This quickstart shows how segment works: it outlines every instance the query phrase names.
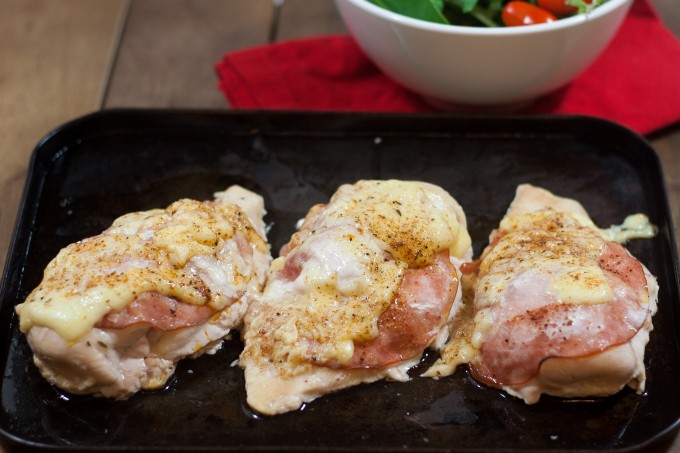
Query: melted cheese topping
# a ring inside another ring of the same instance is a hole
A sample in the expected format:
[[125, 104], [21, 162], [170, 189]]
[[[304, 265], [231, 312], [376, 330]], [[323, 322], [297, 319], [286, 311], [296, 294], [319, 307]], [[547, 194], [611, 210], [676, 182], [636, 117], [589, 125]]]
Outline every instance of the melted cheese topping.
[[[424, 374], [433, 378], [453, 374], [458, 364], [473, 363], [485, 343], [487, 335], [498, 322], [498, 311], [508, 317], [519, 316], [546, 304], [592, 305], [583, 309], [602, 307], [617, 297], [598, 262], [608, 247], [606, 241], [624, 242], [630, 238], [651, 237], [656, 231], [645, 215], [637, 214], [627, 217], [623, 224], [605, 230], [597, 228], [581, 205], [577, 201], [555, 196], [546, 190], [527, 185], [521, 185], [499, 228], [491, 234], [489, 247], [462, 278], [464, 297], [467, 307], [455, 321], [452, 338], [441, 352], [441, 358]], [[542, 392], [562, 396], [608, 395], [616, 392], [627, 382], [640, 390], [640, 381], [644, 385], [644, 368], [642, 356], [652, 321], [648, 318], [644, 326], [630, 342], [587, 357], [551, 358], [542, 363], [540, 375], [523, 384], [502, 388], [530, 403], [535, 403]], [[656, 310], [656, 280], [644, 269], [650, 296], [642, 294], [640, 303], [650, 300], [650, 314]], [[613, 351], [627, 351], [633, 349], [639, 352], [628, 355]], [[551, 337], [550, 326], [546, 326], [546, 336]]]
[[564, 212], [542, 211], [538, 212], [506, 217], [501, 223], [499, 230], [495, 233], [497, 242], [484, 258], [480, 268], [482, 276], [478, 284], [477, 306], [481, 308], [497, 304], [505, 293], [512, 276], [530, 271], [539, 271], [548, 275], [549, 280], [548, 291], [554, 298], [555, 303], [584, 304], [593, 303], [604, 303], [612, 299], [613, 293], [611, 288], [598, 264], [605, 243], [601, 235], [579, 216]]
[[626, 217], [621, 225], [613, 225], [607, 229], [601, 230], [603, 235], [609, 240], [617, 242], [622, 244], [631, 239], [644, 238], [651, 238], [655, 236], [657, 232], [656, 227], [652, 224], [647, 216], [641, 213], [637, 213]]
[[[34, 325], [49, 327], [71, 342], [85, 334], [108, 313], [123, 308], [143, 292], [152, 291], [196, 305], [207, 305], [219, 311], [234, 300], [215, 293], [209, 281], [227, 280], [231, 288], [246, 288], [254, 271], [241, 260], [230, 258], [238, 256], [238, 249], [232, 239], [239, 234], [261, 253], [268, 253], [268, 247], [238, 206], [199, 202], [192, 200], [179, 200], [165, 209], [127, 214], [116, 220], [111, 227], [100, 235], [70, 245], [62, 250], [46, 269], [41, 283], [16, 310], [20, 317], [20, 330], [25, 333]], [[216, 264], [226, 268], [220, 276], [211, 270]]]
[[[244, 362], [268, 359], [276, 362], [282, 374], [299, 373], [311, 364], [343, 365], [349, 362], [354, 352], [354, 342], [366, 342], [378, 336], [378, 319], [394, 299], [406, 268], [430, 266], [438, 252], [445, 250], [460, 257], [469, 253], [470, 239], [463, 222], [450, 207], [451, 201], [422, 183], [397, 181], [361, 181], [356, 184], [342, 186], [324, 209], [314, 209], [314, 214], [308, 216], [295, 241], [300, 242], [287, 256], [275, 260], [267, 286], [261, 300], [263, 308], [253, 310], [246, 319]], [[301, 268], [293, 279], [286, 278], [286, 268], [299, 259]]]
[[[525, 212], [504, 217], [499, 227], [491, 236], [492, 247], [488, 247], [480, 259], [479, 273], [465, 275], [463, 279], [464, 297], [469, 310], [461, 312], [457, 332], [441, 351], [441, 358], [424, 375], [434, 377], [452, 374], [458, 365], [470, 362], [482, 347], [486, 336], [496, 323], [495, 307], [503, 304], [511, 285], [531, 285], [539, 273], [548, 279], [547, 294], [535, 294], [535, 301], [525, 301], [527, 305], [519, 308], [530, 309], [532, 302], [541, 303], [546, 297], [556, 304], [589, 304], [606, 303], [612, 299], [613, 291], [602, 270], [597, 264], [605, 243], [602, 236], [589, 218], [581, 213], [546, 211]], [[524, 273], [525, 279], [516, 277]]]
[[[276, 278], [268, 284], [262, 298], [272, 305], [272, 310], [262, 313], [261, 318], [253, 320], [253, 324], [266, 325], [269, 333], [261, 339], [270, 356], [277, 362], [286, 362], [291, 366], [311, 362], [347, 364], [354, 354], [354, 341], [368, 340], [378, 335], [378, 318], [391, 302], [398, 287], [405, 264], [394, 260], [385, 261], [382, 250], [369, 237], [361, 236], [354, 230], [347, 228], [336, 228], [314, 237], [304, 243], [296, 252], [307, 255], [307, 260], [299, 276], [293, 281]], [[286, 258], [278, 258], [272, 268], [281, 267]]]
[[440, 350], [440, 358], [422, 376], [436, 378], [453, 374], [458, 366], [467, 364], [476, 356], [481, 348], [482, 340], [481, 336], [474, 330], [476, 322], [483, 322], [483, 319], [475, 319], [474, 290], [472, 280], [474, 278], [472, 274], [463, 274], [461, 278], [462, 290], [461, 307], [450, 321], [450, 335], [447, 342]]
[[326, 218], [340, 220], [348, 216], [363, 231], [368, 232], [383, 243], [386, 250], [390, 252], [394, 258], [405, 262], [411, 267], [423, 267], [432, 263], [436, 254], [441, 250], [450, 249], [451, 256], [462, 257], [470, 247], [471, 240], [464, 226], [459, 221], [454, 210], [450, 209], [448, 195], [430, 189], [423, 183], [393, 180], [385, 181], [361, 181], [353, 186], [343, 186], [332, 200], [325, 214]]

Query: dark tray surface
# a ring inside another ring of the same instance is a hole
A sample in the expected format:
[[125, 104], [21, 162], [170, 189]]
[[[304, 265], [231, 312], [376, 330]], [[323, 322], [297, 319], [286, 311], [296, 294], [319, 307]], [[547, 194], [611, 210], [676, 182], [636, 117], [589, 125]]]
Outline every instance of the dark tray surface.
[[[114, 110], [96, 113], [62, 126], [39, 144], [34, 153], [22, 205], [5, 270], [0, 310], [5, 340], [0, 362], [3, 366], [1, 430], [7, 446], [67, 449], [252, 450], [600, 451], [645, 449], [666, 441], [676, 432], [680, 415], [680, 353], [678, 338], [678, 274], [672, 225], [657, 157], [647, 143], [633, 132], [611, 123], [587, 117], [479, 117], [325, 113]], [[660, 229], [657, 238], [632, 242], [628, 248], [660, 279], [659, 309], [645, 360], [648, 370], [647, 391], [641, 397], [626, 389], [613, 397], [584, 401], [566, 401], [546, 397], [533, 407], [474, 382], [462, 368], [453, 376], [438, 381], [416, 377], [408, 383], [382, 382], [356, 387], [323, 397], [295, 412], [271, 418], [259, 418], [247, 409], [241, 369], [231, 366], [240, 351], [239, 339], [229, 340], [218, 354], [181, 362], [175, 377], [164, 391], [143, 392], [124, 402], [65, 395], [46, 383], [32, 364], [30, 350], [18, 329], [13, 310], [40, 281], [44, 267], [63, 246], [101, 231], [124, 212], [162, 207], [183, 196], [204, 199], [236, 182], [265, 196], [272, 249], [276, 252], [293, 232], [295, 223], [314, 203], [325, 202], [339, 185], [364, 178], [428, 180], [448, 190], [465, 208], [477, 257], [508, 205], [518, 184], [529, 182], [581, 201], [599, 226], [606, 227], [635, 212], [645, 212]]]

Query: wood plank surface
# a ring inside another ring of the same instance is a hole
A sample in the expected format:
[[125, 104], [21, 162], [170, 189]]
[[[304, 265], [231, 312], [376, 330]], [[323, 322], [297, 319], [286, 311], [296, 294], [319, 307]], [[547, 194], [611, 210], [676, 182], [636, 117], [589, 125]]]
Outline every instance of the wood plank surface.
[[[657, 153], [663, 170], [666, 189], [676, 238], [676, 242], [680, 239], [680, 125], [672, 127], [670, 130], [654, 135], [648, 139], [650, 143]], [[676, 244], [676, 248], [680, 257], [680, 243]]]
[[[271, 22], [274, 18], [275, 9], [271, 0], [133, 0], [103, 106], [108, 108], [117, 107], [228, 108], [227, 102], [218, 90], [214, 67], [224, 53], [268, 43], [270, 38]], [[301, 38], [319, 34], [344, 33], [345, 29], [332, 0], [285, 0], [280, 12], [276, 36], [279, 40]]]
[[280, 17], [278, 40], [298, 39], [318, 35], [322, 35], [347, 33], [347, 30], [342, 21], [333, 0], [285, 0]]
[[660, 19], [670, 31], [672, 31], [676, 36], [680, 36], [680, 2], [677, 0], [648, 0], [657, 13]]
[[40, 139], [52, 129], [66, 121], [98, 109], [124, 5], [122, 0], [0, 0], [0, 154], [2, 158], [2, 169], [0, 173], [0, 189], [3, 195], [0, 207], [0, 266], [4, 267], [9, 242], [22, 192], [31, 152]]
[[112, 76], [104, 102], [104, 107], [227, 108], [226, 101], [218, 90], [214, 66], [225, 52], [266, 43], [273, 10], [271, 0], [133, 0], [128, 16]]

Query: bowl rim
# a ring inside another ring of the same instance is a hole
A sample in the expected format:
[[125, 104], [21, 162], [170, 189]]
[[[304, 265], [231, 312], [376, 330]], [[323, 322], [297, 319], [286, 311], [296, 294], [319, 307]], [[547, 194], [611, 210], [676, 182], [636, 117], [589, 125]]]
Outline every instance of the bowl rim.
[[627, 5], [631, 4], [633, 0], [610, 0], [587, 13], [561, 19], [550, 23], [536, 24], [512, 27], [478, 27], [435, 23], [402, 15], [385, 9], [374, 4], [368, 0], [335, 0], [339, 3], [345, 2], [363, 10], [369, 14], [381, 17], [391, 22], [408, 27], [429, 31], [441, 32], [451, 34], [477, 35], [492, 36], [506, 36], [549, 32], [555, 30], [573, 27], [604, 16]]

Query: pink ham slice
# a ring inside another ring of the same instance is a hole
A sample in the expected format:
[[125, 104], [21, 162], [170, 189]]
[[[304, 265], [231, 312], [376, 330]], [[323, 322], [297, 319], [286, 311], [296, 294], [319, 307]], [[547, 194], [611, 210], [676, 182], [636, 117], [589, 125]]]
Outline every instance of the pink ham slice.
[[642, 299], [648, 297], [647, 280], [642, 265], [626, 251], [622, 245], [614, 242], [608, 242], [606, 247], [599, 261], [599, 265], [606, 273], [623, 281], [629, 287], [635, 291]]
[[448, 252], [440, 252], [432, 265], [418, 269], [407, 269], [395, 299], [385, 312], [379, 317], [379, 335], [369, 342], [355, 345], [354, 354], [347, 368], [380, 368], [418, 356], [428, 347], [448, 317], [458, 286], [455, 270], [449, 258]]
[[474, 377], [485, 383], [498, 386], [523, 384], [537, 375], [542, 362], [551, 357], [573, 358], [589, 356], [630, 340], [639, 330], [648, 316], [647, 297], [647, 283], [642, 265], [616, 243], [608, 242], [599, 262], [614, 290], [614, 300], [603, 304], [556, 304], [547, 293], [548, 277], [537, 274], [525, 274], [517, 276], [507, 288], [503, 305], [498, 307], [495, 325], [485, 339], [479, 358], [471, 367]]
[[[211, 317], [215, 313], [214, 309], [208, 306], [181, 302], [176, 299], [162, 295], [152, 290], [141, 294], [124, 309], [107, 314], [96, 326], [101, 328], [122, 329], [135, 324], [146, 323], [159, 330], [168, 331], [201, 324]], [[252, 257], [254, 253], [253, 247], [244, 235], [239, 232], [233, 236], [240, 255], [247, 259]], [[210, 206], [216, 206], [217, 202], [207, 202]]]
[[146, 292], [141, 294], [130, 304], [124, 309], [107, 314], [96, 326], [102, 328], [122, 329], [135, 324], [146, 323], [159, 330], [168, 331], [191, 326], [203, 323], [214, 314], [215, 310], [208, 306], [195, 305], [181, 302], [154, 292]]
[[[381, 368], [420, 355], [429, 345], [447, 320], [458, 286], [458, 281], [454, 267], [449, 258], [448, 251], [438, 254], [433, 264], [424, 268], [412, 268], [406, 270], [395, 299], [379, 318], [379, 335], [369, 342], [361, 344], [356, 343], [351, 362], [343, 368]], [[290, 281], [294, 280], [300, 275], [302, 268], [309, 257], [305, 252], [296, 251], [288, 255], [279, 277]], [[344, 367], [335, 362], [324, 364], [334, 368]]]

